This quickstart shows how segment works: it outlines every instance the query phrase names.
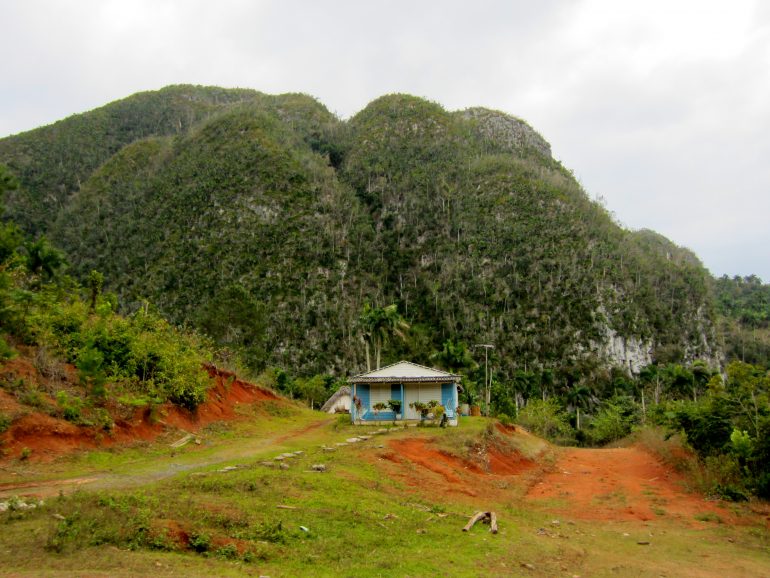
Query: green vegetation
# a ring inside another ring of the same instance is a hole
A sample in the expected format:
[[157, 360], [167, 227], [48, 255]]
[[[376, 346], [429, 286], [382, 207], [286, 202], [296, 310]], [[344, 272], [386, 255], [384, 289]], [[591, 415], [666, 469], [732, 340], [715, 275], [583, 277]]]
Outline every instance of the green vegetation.
[[[126, 401], [152, 404], [166, 399], [192, 409], [203, 399], [207, 380], [199, 365], [206, 358], [250, 369], [278, 391], [317, 407], [353, 373], [404, 358], [464, 374], [463, 402], [476, 402], [486, 369], [472, 345], [494, 343], [489, 362], [493, 412], [563, 443], [598, 445], [616, 442], [644, 424], [655, 423], [683, 433], [704, 461], [733, 456], [731, 489], [765, 495], [761, 434], [768, 411], [765, 382], [770, 348], [770, 291], [755, 277], [713, 280], [694, 254], [650, 230], [628, 231], [617, 225], [603, 206], [589, 199], [569, 170], [551, 157], [549, 144], [522, 120], [485, 108], [449, 113], [438, 104], [400, 93], [383, 96], [343, 123], [309, 95], [270, 95], [244, 90], [178, 86], [134, 96], [61, 122], [0, 141], [0, 160], [11, 168], [0, 173], [10, 221], [0, 227], [0, 320], [8, 334], [0, 343], [0, 359], [10, 359], [18, 345], [33, 345], [41, 352], [40, 367], [56, 368], [44, 354], [76, 366], [85, 400], [96, 409], [114, 389]], [[94, 420], [70, 396], [57, 401], [58, 410], [76, 420]], [[728, 361], [739, 359], [752, 365], [731, 365], [725, 385], [718, 385], [723, 339]], [[190, 327], [211, 339], [216, 350], [210, 355], [198, 334], [178, 331], [174, 326]], [[52, 404], [43, 393], [29, 389], [28, 401], [42, 408]], [[84, 286], [65, 276], [63, 249], [71, 262], [67, 271]]]
[[718, 309], [721, 314], [720, 324], [724, 337], [727, 359], [738, 359], [747, 363], [770, 367], [770, 285], [764, 283], [754, 275], [742, 278], [737, 276], [731, 279], [725, 276], [715, 280], [714, 291]]
[[[91, 271], [104, 273], [105, 290], [116, 292], [121, 309], [133, 314], [147, 298], [172, 323], [193, 325], [215, 339], [221, 360], [239, 356], [255, 372], [275, 366], [304, 378], [358, 372], [369, 364], [386, 364], [404, 356], [419, 363], [454, 363], [444, 344], [496, 343], [494, 378], [506, 387], [514, 380], [547, 389], [550, 396], [581, 379], [593, 380], [619, 361], [602, 347], [612, 335], [653, 349], [654, 361], [679, 364], [701, 357], [716, 360], [715, 316], [707, 274], [693, 254], [648, 231], [628, 232], [617, 226], [604, 208], [588, 199], [569, 171], [551, 158], [548, 143], [522, 120], [483, 108], [451, 113], [439, 105], [404, 94], [379, 97], [347, 122], [340, 122], [319, 103], [306, 95], [270, 96], [250, 91], [180, 86], [137, 95], [52, 125], [0, 141], [0, 157], [18, 177], [19, 187], [8, 196], [9, 213], [31, 234], [44, 233], [69, 255], [72, 273], [95, 292], [101, 290]], [[384, 324], [376, 319], [381, 311], [404, 322]], [[472, 359], [456, 367], [473, 373]]]
[[[112, 421], [100, 407], [110, 398], [129, 396], [142, 399], [144, 404], [169, 401], [192, 410], [204, 400], [210, 379], [201, 365], [210, 358], [205, 342], [194, 334], [179, 332], [146, 305], [128, 318], [115, 313], [115, 296], [101, 294], [102, 275], [92, 271], [90, 289], [84, 289], [63, 273], [66, 267], [63, 255], [44, 238], [30, 240], [8, 223], [4, 240], [3, 260], [0, 264], [0, 326], [3, 330], [0, 352], [4, 360], [17, 355], [13, 348], [22, 347], [35, 352], [34, 363], [36, 370], [53, 384], [50, 391], [41, 391], [36, 384], [4, 380], [1, 385], [10, 391], [25, 405], [60, 415], [66, 419], [81, 424], [99, 423], [108, 429]], [[64, 362], [77, 367], [81, 390], [64, 391]], [[56, 397], [56, 408], [49, 402], [47, 393]]]

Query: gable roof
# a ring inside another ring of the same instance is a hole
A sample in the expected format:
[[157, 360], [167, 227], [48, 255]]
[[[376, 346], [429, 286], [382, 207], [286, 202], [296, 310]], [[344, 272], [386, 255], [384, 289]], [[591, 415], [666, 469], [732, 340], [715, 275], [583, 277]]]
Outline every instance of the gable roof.
[[461, 376], [406, 361], [399, 361], [399, 362], [383, 367], [379, 369], [358, 375], [349, 379], [349, 383], [365, 383], [388, 382], [396, 383], [409, 382], [460, 382]]
[[339, 399], [345, 395], [351, 395], [351, 390], [349, 386], [341, 386], [326, 402], [321, 408], [320, 410], [325, 412], [330, 410], [336, 403]]

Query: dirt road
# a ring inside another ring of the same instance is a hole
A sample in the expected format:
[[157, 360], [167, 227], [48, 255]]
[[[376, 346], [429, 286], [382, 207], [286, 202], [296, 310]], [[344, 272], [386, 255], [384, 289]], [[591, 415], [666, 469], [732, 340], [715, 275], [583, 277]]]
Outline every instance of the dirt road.
[[552, 471], [545, 474], [528, 492], [527, 499], [538, 502], [552, 502], [554, 511], [577, 518], [596, 520], [649, 520], [661, 517], [679, 518], [689, 523], [695, 521], [694, 516], [710, 513], [726, 521], [730, 520], [732, 514], [716, 502], [708, 501], [698, 494], [687, 492], [681, 477], [646, 451], [637, 447], [608, 449], [588, 449], [564, 448], [559, 451], [557, 463]]

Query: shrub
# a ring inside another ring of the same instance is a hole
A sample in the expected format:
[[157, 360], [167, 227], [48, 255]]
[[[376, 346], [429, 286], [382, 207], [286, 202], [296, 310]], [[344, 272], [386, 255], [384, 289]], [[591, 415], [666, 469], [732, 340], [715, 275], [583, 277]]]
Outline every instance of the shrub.
[[497, 415], [497, 418], [500, 423], [505, 426], [510, 426], [513, 422], [511, 418], [506, 414], [505, 413], [501, 413]]
[[4, 361], [13, 358], [16, 354], [14, 350], [10, 346], [2, 336], [0, 336], [0, 361]]
[[520, 410], [516, 422], [538, 435], [556, 443], [565, 444], [571, 443], [574, 438], [574, 433], [568, 422], [568, 416], [562, 412], [558, 402], [554, 397], [544, 401], [537, 399], [530, 399], [526, 406]]
[[190, 548], [199, 553], [203, 553], [208, 552], [211, 548], [212, 544], [210, 536], [208, 534], [200, 532], [190, 534], [189, 543]]
[[0, 411], [0, 435], [6, 431], [11, 427], [12, 421], [11, 417]]
[[614, 398], [605, 403], [587, 429], [586, 436], [588, 441], [597, 445], [601, 445], [617, 441], [630, 434], [633, 427], [639, 423], [638, 409], [631, 398]]
[[56, 398], [64, 419], [75, 423], [79, 423], [81, 419], [81, 412], [83, 404], [82, 400], [80, 398], [68, 395], [66, 391], [62, 390], [57, 393]]

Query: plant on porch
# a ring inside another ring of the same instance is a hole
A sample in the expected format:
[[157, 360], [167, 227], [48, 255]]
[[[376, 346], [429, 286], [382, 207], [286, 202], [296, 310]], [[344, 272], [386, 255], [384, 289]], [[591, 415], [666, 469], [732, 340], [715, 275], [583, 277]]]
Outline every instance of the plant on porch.
[[372, 406], [372, 410], [374, 411], [375, 415], [375, 419], [377, 420], [380, 411], [386, 410], [388, 406], [386, 403], [382, 402], [378, 402], [373, 405]]
[[394, 415], [394, 420], [393, 422], [395, 426], [396, 419], [399, 419], [400, 417], [402, 405], [402, 401], [397, 399], [390, 399], [387, 403], [388, 407], [393, 411]]

